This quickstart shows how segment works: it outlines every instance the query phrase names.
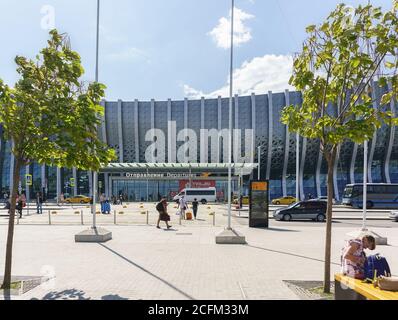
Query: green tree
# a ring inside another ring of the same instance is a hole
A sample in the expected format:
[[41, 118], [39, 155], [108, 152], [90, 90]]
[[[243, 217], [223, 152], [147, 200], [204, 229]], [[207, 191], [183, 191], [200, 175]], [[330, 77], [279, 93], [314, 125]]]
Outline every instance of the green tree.
[[[302, 92], [303, 100], [302, 106], [288, 106], [283, 109], [281, 121], [288, 126], [290, 131], [297, 132], [302, 136], [320, 141], [320, 149], [328, 165], [327, 182], [327, 194], [328, 198], [325, 248], [324, 289], [326, 293], [330, 293], [330, 267], [332, 224], [333, 173], [338, 148], [347, 139], [359, 144], [372, 138], [376, 130], [384, 124], [392, 125], [398, 123], [386, 105], [398, 92], [397, 60], [398, 34], [397, 2], [395, 0], [391, 11], [382, 12], [381, 8], [368, 5], [354, 8], [341, 4], [332, 12], [322, 24], [309, 26], [306, 30], [308, 35], [301, 52], [294, 60], [293, 74], [289, 83]], [[379, 107], [373, 109], [374, 97], [371, 90], [376, 86], [385, 87], [389, 81], [392, 89], [383, 96]]]
[[110, 149], [98, 138], [97, 129], [104, 109], [98, 104], [104, 95], [105, 85], [95, 82], [87, 84], [79, 81], [84, 72], [79, 54], [70, 48], [68, 37], [64, 34], [60, 34], [55, 30], [51, 30], [48, 44], [33, 61], [18, 55], [15, 60], [20, 78], [12, 89], [0, 81], [0, 124], [3, 128], [4, 137], [12, 143], [12, 150], [15, 160], [13, 176], [13, 187], [11, 193], [11, 205], [7, 241], [4, 279], [2, 287], [6, 289], [10, 289], [11, 281], [12, 253], [17, 189], [20, 179], [20, 171], [21, 167], [35, 162], [52, 166], [75, 168], [86, 170], [99, 170], [102, 164], [106, 164], [115, 157], [114, 150]]

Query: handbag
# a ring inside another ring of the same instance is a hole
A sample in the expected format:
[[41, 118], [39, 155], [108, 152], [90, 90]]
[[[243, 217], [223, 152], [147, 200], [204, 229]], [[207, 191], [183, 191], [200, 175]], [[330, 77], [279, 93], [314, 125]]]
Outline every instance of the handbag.
[[376, 280], [376, 284], [381, 290], [394, 291], [398, 291], [398, 278], [396, 277], [390, 277], [381, 276]]

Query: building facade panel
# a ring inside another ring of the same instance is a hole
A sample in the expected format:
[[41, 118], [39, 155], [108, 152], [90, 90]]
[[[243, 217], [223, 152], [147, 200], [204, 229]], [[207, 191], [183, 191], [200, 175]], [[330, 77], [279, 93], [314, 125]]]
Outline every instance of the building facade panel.
[[[115, 149], [120, 160], [125, 163], [146, 163], [145, 152], [154, 140], [146, 141], [149, 129], [158, 129], [164, 133], [166, 141], [164, 148], [165, 160], [169, 162], [170, 146], [177, 151], [186, 141], [169, 141], [177, 138], [177, 134], [184, 129], [191, 129], [196, 134], [197, 146], [195, 158], [197, 162], [211, 162], [215, 147], [219, 150], [219, 162], [228, 162], [228, 155], [223, 147], [223, 141], [228, 146], [228, 134], [221, 137], [218, 149], [209, 139], [207, 144], [201, 144], [201, 129], [215, 129], [221, 131], [229, 128], [229, 98], [221, 98], [175, 101], [104, 101], [105, 108], [104, 125], [99, 127], [100, 136], [110, 147]], [[234, 96], [233, 101], [232, 126], [241, 131], [235, 146], [240, 152], [239, 157], [246, 156], [247, 143], [254, 156], [253, 161], [258, 162], [257, 147], [261, 147], [261, 179], [270, 179], [270, 197], [274, 198], [284, 195], [295, 195], [296, 183], [296, 134], [288, 132], [288, 128], [280, 122], [281, 111], [285, 105], [302, 105], [301, 92], [281, 92], [247, 96]], [[33, 177], [33, 186], [28, 189], [31, 197], [45, 186], [48, 199], [53, 199], [61, 192], [68, 194], [89, 194], [90, 175], [84, 171], [51, 167], [31, 164], [28, 171]], [[376, 134], [369, 147], [374, 149], [369, 157], [370, 174], [373, 182], [389, 182], [398, 183], [398, 130], [384, 125]], [[326, 195], [327, 173], [327, 164], [320, 151], [319, 140], [300, 138], [300, 183], [301, 197]], [[338, 160], [334, 169], [336, 174], [336, 181], [335, 195], [337, 199], [342, 196], [345, 185], [352, 182], [361, 183], [363, 171], [363, 145], [357, 145], [347, 140], [340, 147]], [[164, 193], [169, 185], [174, 191], [178, 190], [177, 181], [158, 184], [151, 182], [151, 186], [142, 181], [122, 187], [121, 175], [116, 183], [115, 175], [101, 174], [99, 178], [102, 182], [100, 191], [108, 194], [115, 184], [114, 193], [128, 189], [129, 196], [135, 199], [151, 198], [155, 200], [157, 193]], [[0, 145], [0, 187], [3, 193], [9, 191], [12, 184], [11, 178], [12, 160], [10, 143], [1, 138]], [[389, 89], [375, 87], [376, 107], [380, 102], [380, 96]], [[254, 129], [254, 138], [250, 142], [245, 137], [247, 129]], [[169, 123], [175, 123], [176, 137], [169, 136]], [[248, 177], [257, 178], [257, 171], [243, 180], [247, 192]], [[208, 150], [206, 157], [201, 158], [201, 145]], [[69, 185], [71, 177], [75, 177], [76, 189]], [[384, 108], [394, 111], [396, 101]], [[328, 106], [328, 112], [337, 112], [336, 106]], [[226, 191], [225, 182], [217, 180], [216, 185], [222, 186]], [[27, 168], [21, 168], [22, 180]], [[147, 189], [152, 190], [150, 194], [145, 193]]]

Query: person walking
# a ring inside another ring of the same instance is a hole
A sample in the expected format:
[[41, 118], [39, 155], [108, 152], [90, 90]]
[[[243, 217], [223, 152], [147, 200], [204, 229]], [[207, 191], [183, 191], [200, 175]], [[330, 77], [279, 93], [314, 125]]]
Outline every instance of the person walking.
[[123, 205], [123, 194], [120, 194], [119, 199], [119, 204], [122, 205]]
[[157, 223], [157, 228], [160, 229], [160, 225], [159, 227], [160, 221], [164, 221], [166, 223], [167, 229], [170, 229], [172, 226], [167, 223], [170, 221], [170, 217], [167, 212], [167, 202], [166, 198], [162, 198], [160, 202], [156, 205], [156, 209], [159, 213], [159, 217]]
[[43, 214], [42, 209], [43, 200], [43, 196], [42, 196], [41, 192], [37, 192], [36, 195], [36, 202], [37, 210], [37, 214]]
[[359, 239], [353, 239], [349, 240], [344, 248], [342, 253], [341, 260], [342, 273], [347, 276], [352, 278], [364, 280], [365, 276], [365, 267], [366, 255], [364, 249], [374, 250], [376, 246], [375, 237], [367, 235]]
[[59, 197], [59, 204], [57, 205], [62, 206], [65, 200], [65, 197], [63, 192], [62, 191]]
[[23, 199], [21, 195], [18, 195], [16, 205], [16, 209], [19, 215], [19, 218], [22, 218], [23, 204]]
[[181, 216], [182, 219], [185, 220], [185, 211], [187, 208], [187, 204], [185, 200], [184, 196], [181, 196], [179, 200], [179, 209]]
[[199, 203], [196, 198], [195, 198], [193, 202], [192, 203], [193, 213], [195, 221], [197, 219], [197, 215]]

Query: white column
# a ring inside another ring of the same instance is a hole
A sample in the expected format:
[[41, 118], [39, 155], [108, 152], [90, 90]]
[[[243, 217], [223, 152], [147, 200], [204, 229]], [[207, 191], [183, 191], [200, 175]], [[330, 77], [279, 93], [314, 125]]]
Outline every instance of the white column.
[[186, 97], [184, 100], [184, 129], [187, 129], [188, 127], [188, 100]]
[[[375, 132], [372, 139], [371, 146], [368, 158], [368, 168], [367, 170], [368, 174], [367, 178], [369, 183], [371, 183], [373, 182], [372, 173], [372, 166], [375, 149], [377, 140], [377, 131], [375, 131]], [[375, 87], [376, 86], [374, 81], [372, 81], [371, 90], [371, 94], [373, 102], [373, 107], [374, 109], [378, 109], [378, 104], [376, 100]]]
[[135, 136], [134, 134], [135, 140], [135, 159], [136, 163], [139, 163], [139, 124], [138, 120], [139, 114], [139, 106], [137, 98], [134, 103], [134, 124]]
[[363, 185], [363, 222], [362, 229], [363, 231], [367, 230], [366, 225], [367, 205], [367, 177], [368, 171], [367, 173], [368, 168], [367, 164], [368, 148], [368, 141], [365, 141], [364, 144], [364, 166]]
[[[221, 132], [222, 126], [222, 100], [221, 96], [218, 96], [218, 131]], [[219, 134], [218, 143], [218, 153], [217, 151], [218, 157], [218, 164], [219, 162], [220, 164], [222, 157], [221, 138]]]
[[[47, 166], [43, 165], [41, 167], [41, 190], [40, 190], [42, 193], [43, 189], [44, 188], [45, 188], [45, 192], [47, 192], [46, 178], [45, 171], [46, 167]], [[45, 196], [46, 196], [46, 194], [42, 195]]]
[[122, 163], [124, 162], [124, 155], [123, 136], [123, 132], [122, 113], [122, 100], [119, 99], [118, 102], [118, 110], [117, 108], [118, 116], [118, 130], [119, 148], [119, 162]]
[[299, 199], [303, 200], [305, 199], [304, 186], [304, 181], [303, 177], [304, 175], [304, 171], [306, 155], [307, 142], [307, 138], [303, 137], [302, 152], [301, 163], [300, 167], [299, 178], [300, 198]]
[[92, 180], [93, 172], [91, 171], [87, 171], [89, 186], [89, 195], [92, 196], [93, 194], [93, 178]]
[[354, 146], [351, 160], [350, 165], [350, 183], [353, 184], [355, 183], [355, 163], [357, 155], [358, 149], [358, 144], [355, 143]]
[[56, 184], [57, 200], [57, 205], [59, 202], [59, 197], [62, 191], [61, 190], [61, 169], [60, 167], [56, 167]]
[[334, 182], [334, 188], [335, 198], [338, 202], [340, 199], [339, 192], [337, 175], [338, 171], [338, 165], [340, 154], [341, 146], [338, 146], [336, 155], [336, 159], [335, 161], [333, 170], [334, 170], [333, 178]]
[[300, 138], [299, 133], [296, 133], [296, 199], [299, 200], [300, 200]]
[[172, 120], [171, 104], [172, 105], [171, 99], [168, 99], [167, 110], [168, 130], [168, 136], [167, 140], [168, 146], [168, 163], [176, 163], [176, 134], [177, 136], [176, 129], [176, 122]]
[[[10, 178], [10, 198], [12, 192], [14, 181], [13, 182], [13, 177], [15, 161], [15, 157], [13, 153], [11, 151], [10, 162], [10, 173], [9, 171]], [[13, 143], [10, 144], [13, 145]]]
[[[288, 125], [286, 125], [285, 128], [286, 129], [285, 134], [285, 142], [284, 155], [284, 159], [282, 177], [282, 186], [283, 196], [287, 196], [287, 171], [289, 156], [290, 138], [290, 134]], [[289, 90], [285, 90], [285, 105], [288, 106], [290, 105], [290, 95]]]
[[201, 99], [201, 121], [200, 140], [200, 163], [208, 163], [208, 135], [204, 133], [205, 125], [205, 100], [203, 96]]
[[73, 193], [75, 197], [78, 193], [77, 182], [77, 170], [78, 169], [74, 168], [72, 169], [72, 173], [74, 181]]
[[268, 94], [268, 107], [269, 111], [268, 115], [269, 119], [268, 120], [269, 125], [268, 142], [268, 152], [267, 156], [266, 173], [266, 180], [269, 180], [270, 176], [271, 167], [272, 155], [273, 132], [273, 95], [271, 91], [269, 91]]
[[320, 149], [318, 156], [316, 171], [316, 173], [315, 177], [316, 183], [317, 197], [321, 197], [322, 195], [321, 189], [320, 174], [323, 157], [322, 151]]
[[[29, 201], [30, 201], [30, 185], [29, 187], [26, 183], [25, 185], [26, 193], [26, 200]], [[21, 179], [25, 178], [26, 176], [26, 174], [30, 174], [30, 167], [28, 164], [26, 167], [25, 177], [21, 177]], [[33, 176], [32, 178], [32, 183], [33, 181]]]
[[[384, 170], [384, 174], [386, 178], [386, 183], [391, 183], [390, 170], [390, 162], [395, 135], [396, 126], [391, 126], [390, 131], [389, 143], [388, 146], [385, 161]], [[391, 99], [390, 105], [390, 109], [393, 115], [393, 117], [396, 117], [396, 112], [394, 99]], [[393, 90], [392, 89], [392, 85], [389, 81], [388, 86], [389, 91]]]

